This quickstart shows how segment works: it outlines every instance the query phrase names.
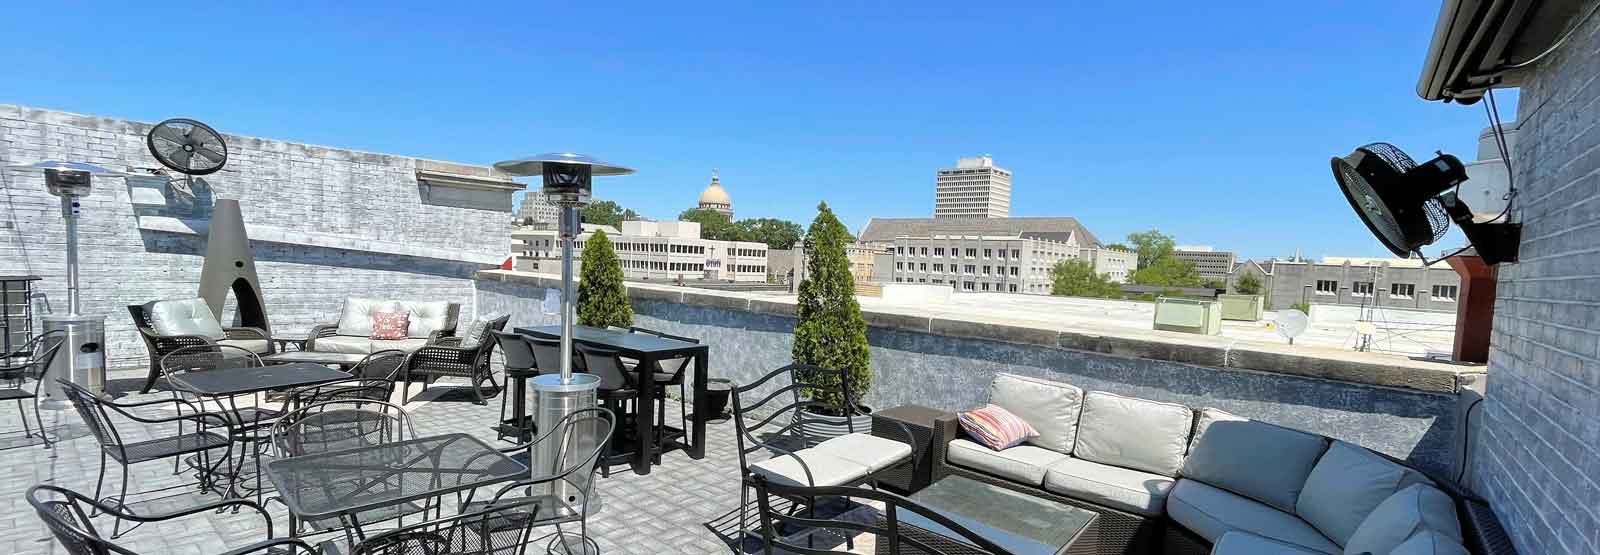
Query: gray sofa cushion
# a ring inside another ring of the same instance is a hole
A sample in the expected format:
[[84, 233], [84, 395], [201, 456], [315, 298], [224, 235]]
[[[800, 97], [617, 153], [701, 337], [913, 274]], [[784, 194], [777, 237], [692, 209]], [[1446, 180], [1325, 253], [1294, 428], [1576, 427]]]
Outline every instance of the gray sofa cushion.
[[1335, 440], [1310, 473], [1296, 504], [1296, 514], [1342, 545], [1346, 543], [1365, 518], [1381, 503], [1410, 482], [1428, 480], [1418, 473], [1379, 456], [1363, 448]]
[[809, 487], [816, 486], [834, 486], [852, 484], [870, 473], [866, 466], [812, 449], [803, 449], [790, 455], [779, 455], [750, 465], [750, 470], [765, 477], [774, 483], [785, 485]]
[[1295, 516], [1254, 500], [1186, 478], [1178, 481], [1167, 499], [1167, 513], [1173, 522], [1216, 544], [1229, 531], [1242, 531], [1298, 546], [1311, 551], [1330, 554], [1341, 554], [1341, 548], [1310, 525]]
[[1381, 554], [1389, 553], [1418, 531], [1431, 530], [1458, 541], [1462, 538], [1459, 519], [1453, 500], [1447, 495], [1435, 488], [1425, 484], [1415, 484], [1396, 492], [1371, 511], [1345, 544], [1345, 553], [1351, 555], [1366, 552]]
[[225, 339], [226, 335], [217, 318], [204, 299], [198, 298], [154, 301], [145, 305], [145, 310], [150, 322], [151, 327], [159, 336], [173, 336], [186, 335], [203, 337], [215, 341]]
[[224, 345], [236, 347], [247, 350], [256, 354], [266, 354], [270, 352], [270, 348], [269, 341], [264, 339], [223, 339], [216, 342], [219, 345]]
[[1083, 396], [1083, 390], [1069, 384], [1002, 373], [995, 376], [990, 385], [989, 402], [1010, 411], [1031, 425], [1040, 434], [1027, 442], [1065, 455], [1073, 452]]
[[408, 338], [426, 338], [435, 331], [450, 329], [456, 324], [450, 320], [450, 303], [443, 301], [399, 301], [402, 307], [410, 311], [410, 317], [408, 331]]
[[1265, 423], [1248, 420], [1216, 409], [1202, 409], [1194, 442], [1182, 468], [1181, 475], [1261, 501], [1286, 512], [1293, 512], [1300, 493], [1311, 470], [1326, 448], [1326, 440], [1322, 437]]
[[1173, 478], [1161, 475], [1073, 458], [1066, 458], [1047, 467], [1043, 485], [1046, 490], [1099, 505], [1149, 517], [1158, 517], [1165, 513], [1166, 499], [1175, 482]]
[[337, 335], [367, 337], [371, 335], [372, 327], [371, 312], [376, 311], [400, 311], [405, 309], [397, 301], [377, 299], [351, 297], [346, 299], [338, 322]]
[[1175, 477], [1181, 466], [1188, 446], [1193, 420], [1193, 410], [1183, 405], [1126, 397], [1099, 391], [1090, 391], [1084, 398], [1073, 456], [1085, 460]]
[[461, 339], [460, 347], [465, 348], [475, 348], [488, 339], [485, 331], [494, 320], [508, 316], [504, 313], [494, 313], [476, 317], [469, 322], [464, 320], [458, 324], [455, 335]]
[[1282, 542], [1247, 532], [1237, 531], [1231, 531], [1224, 534], [1221, 538], [1212, 548], [1211, 555], [1321, 555], [1321, 552], [1305, 549], [1293, 544]]
[[1035, 486], [1041, 486], [1049, 466], [1055, 463], [1068, 458], [1068, 456], [1045, 448], [1024, 444], [997, 452], [976, 442], [964, 439], [956, 439], [949, 442], [947, 458], [950, 463], [980, 471], [992, 475]]
[[1458, 541], [1433, 530], [1420, 530], [1387, 555], [1469, 555], [1469, 551]]
[[816, 445], [812, 449], [867, 466], [872, 473], [882, 470], [909, 457], [912, 453], [912, 446], [902, 442], [859, 432], [831, 438]]
[[356, 354], [368, 354], [383, 350], [396, 349], [409, 352], [418, 350], [427, 344], [427, 339], [383, 340], [373, 340], [364, 336], [359, 337], [339, 335], [317, 338], [313, 344], [314, 351]]

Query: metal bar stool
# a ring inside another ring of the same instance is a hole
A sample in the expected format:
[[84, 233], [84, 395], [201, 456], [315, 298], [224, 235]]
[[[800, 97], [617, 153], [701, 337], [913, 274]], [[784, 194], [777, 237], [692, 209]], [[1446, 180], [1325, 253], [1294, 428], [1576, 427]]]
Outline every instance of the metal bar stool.
[[514, 438], [514, 443], [524, 443], [531, 440], [534, 435], [534, 423], [528, 413], [526, 396], [527, 380], [539, 374], [537, 359], [532, 347], [523, 335], [515, 333], [500, 331], [492, 331], [493, 337], [498, 343], [504, 358], [504, 374], [508, 385], [511, 389], [512, 416], [507, 418], [507, 396], [501, 395], [502, 400], [499, 419], [496, 428], [498, 441], [509, 437]]

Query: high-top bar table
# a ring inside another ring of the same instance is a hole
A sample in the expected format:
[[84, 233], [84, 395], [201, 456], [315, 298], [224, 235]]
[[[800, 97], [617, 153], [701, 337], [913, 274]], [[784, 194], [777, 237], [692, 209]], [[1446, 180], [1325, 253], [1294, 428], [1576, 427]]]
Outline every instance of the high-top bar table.
[[[704, 457], [709, 346], [640, 333], [583, 326], [574, 326], [574, 341], [592, 346], [619, 351], [621, 356], [639, 361], [635, 368], [640, 399], [653, 404], [656, 395], [653, 371], [659, 361], [688, 357], [694, 358], [694, 375], [692, 431], [684, 431], [689, 437], [688, 445], [682, 445], [692, 458], [700, 459]], [[654, 409], [642, 404], [635, 418], [638, 445], [634, 452], [634, 471], [638, 474], [648, 474], [655, 450], [652, 446]], [[557, 339], [561, 336], [560, 326], [514, 328], [515, 333]], [[662, 451], [665, 451], [667, 441], [663, 441]]]

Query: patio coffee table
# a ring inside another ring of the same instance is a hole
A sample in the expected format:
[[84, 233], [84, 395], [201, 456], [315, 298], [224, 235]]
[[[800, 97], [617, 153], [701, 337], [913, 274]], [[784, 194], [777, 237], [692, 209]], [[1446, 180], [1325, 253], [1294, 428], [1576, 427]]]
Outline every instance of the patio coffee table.
[[[911, 500], [944, 516], [1017, 555], [1089, 555], [1098, 550], [1097, 513], [955, 475], [939, 480], [910, 496]], [[902, 536], [911, 537], [945, 553], [987, 553], [942, 526], [910, 511], [897, 512]], [[876, 549], [879, 555], [887, 554], [889, 541], [879, 537]], [[902, 554], [922, 553], [913, 546], [901, 542], [900, 549]]]
[[269, 364], [292, 363], [307, 363], [334, 366], [347, 370], [364, 360], [367, 355], [363, 354], [328, 352], [316, 351], [286, 351], [260, 357], [262, 361]]

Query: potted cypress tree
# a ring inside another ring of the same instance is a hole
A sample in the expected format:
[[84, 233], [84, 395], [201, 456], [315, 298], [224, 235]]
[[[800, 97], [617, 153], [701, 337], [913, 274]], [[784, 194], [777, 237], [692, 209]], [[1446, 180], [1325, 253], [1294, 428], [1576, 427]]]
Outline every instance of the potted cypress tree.
[[[825, 204], [821, 204], [803, 242], [807, 261], [799, 287], [792, 354], [794, 363], [813, 366], [818, 370], [800, 371], [797, 377], [813, 400], [820, 401], [825, 407], [811, 407], [797, 415], [802, 431], [810, 437], [834, 437], [848, 432], [851, 426], [845, 419], [851, 419], [857, 432], [870, 431], [871, 419], [860, 402], [870, 388], [872, 378], [869, 361], [866, 327], [854, 294], [854, 284], [846, 252], [849, 232]], [[840, 394], [840, 378], [849, 379], [850, 404]], [[849, 410], [852, 405], [864, 409], [859, 413]]]
[[598, 231], [586, 241], [581, 258], [581, 273], [578, 285], [576, 311], [579, 324], [603, 328], [608, 326], [627, 327], [632, 325], [633, 315], [623, 282], [623, 275], [618, 258], [610, 241], [603, 231]]

